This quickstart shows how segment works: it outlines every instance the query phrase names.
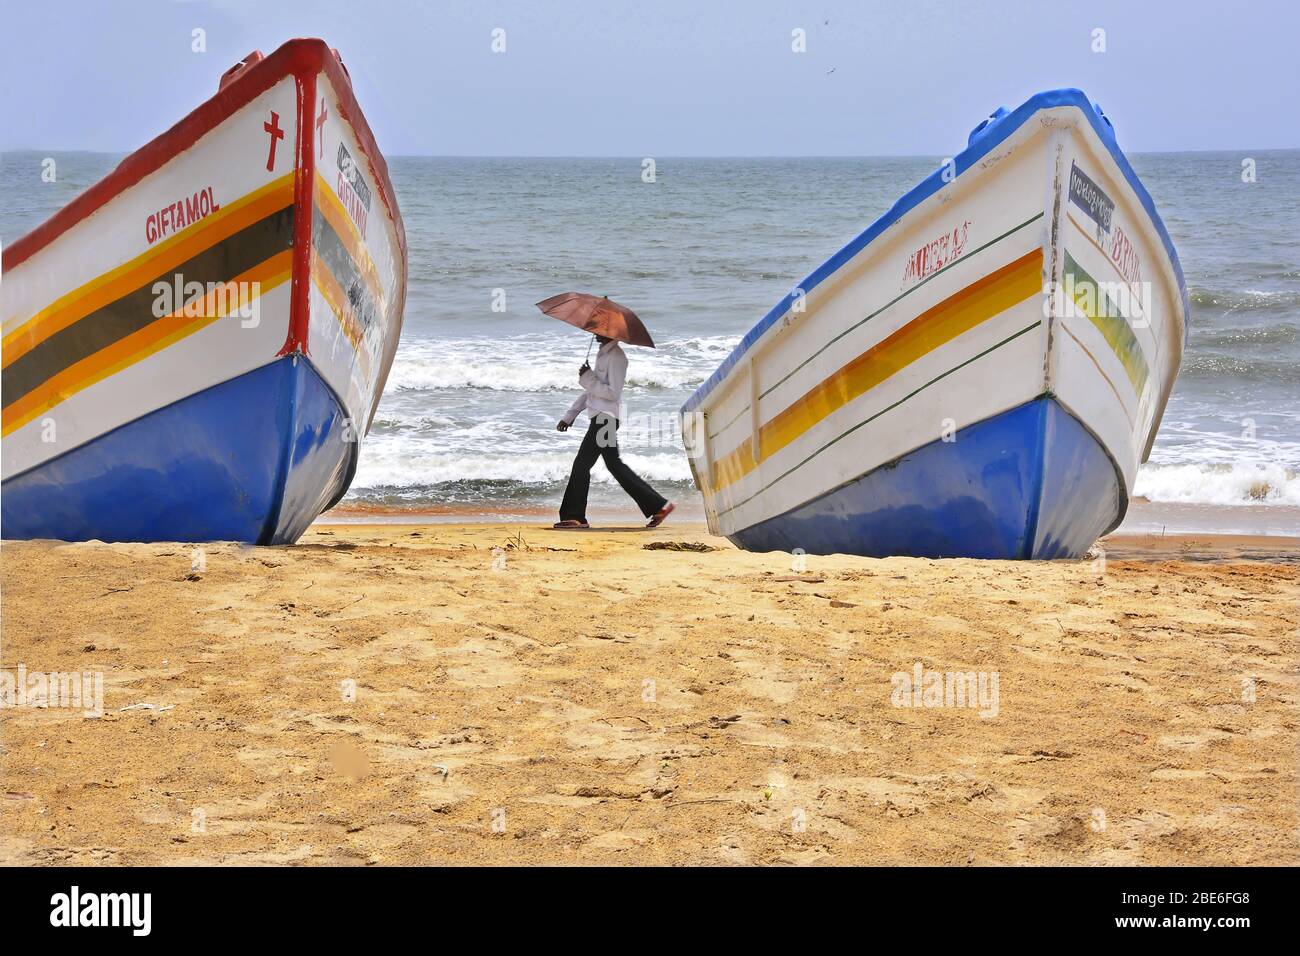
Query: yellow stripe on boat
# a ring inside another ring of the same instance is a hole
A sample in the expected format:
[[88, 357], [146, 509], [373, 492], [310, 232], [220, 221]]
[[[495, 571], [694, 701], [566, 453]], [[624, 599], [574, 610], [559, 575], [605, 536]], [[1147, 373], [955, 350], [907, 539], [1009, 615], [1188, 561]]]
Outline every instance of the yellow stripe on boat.
[[357, 228], [334, 191], [333, 191], [318, 171], [315, 176], [314, 193], [315, 204], [340, 240], [366, 285], [380, 313], [387, 311], [387, 300], [378, 271]]
[[1078, 310], [1092, 322], [1121, 363], [1136, 395], [1141, 397], [1149, 374], [1149, 369], [1140, 345], [1123, 310], [1107, 292], [1104, 285], [1098, 283], [1074, 258], [1067, 248], [1064, 260], [1064, 276], [1067, 291]]
[[195, 300], [59, 372], [3, 410], [2, 434], [7, 435], [74, 394], [158, 352], [220, 319], [242, 305], [252, 301], [289, 280], [292, 267], [292, 249], [286, 249], [223, 284], [237, 289], [248, 288], [247, 283], [257, 283], [258, 296], [243, 299], [220, 294], [222, 289], [212, 289], [200, 300]]
[[62, 296], [5, 334], [0, 344], [3, 356], [3, 367], [7, 367], [46, 339], [91, 313], [134, 291], [160, 274], [175, 268], [219, 242], [292, 203], [293, 199], [293, 174], [289, 173], [224, 206], [133, 259], [103, 274]]
[[346, 294], [325, 262], [313, 251], [311, 270], [312, 282], [326, 301], [344, 333], [355, 349], [364, 374], [368, 376], [370, 372], [369, 354], [362, 346], [364, 331], [356, 321], [355, 310], [351, 307]]
[[[1000, 313], [1042, 292], [1043, 250], [1036, 249], [971, 284], [915, 318], [825, 379], [759, 429], [760, 457], [770, 456], [786, 447], [819, 422], [922, 357]], [[715, 492], [739, 480], [756, 468], [751, 439], [746, 439], [714, 465], [711, 484]]]

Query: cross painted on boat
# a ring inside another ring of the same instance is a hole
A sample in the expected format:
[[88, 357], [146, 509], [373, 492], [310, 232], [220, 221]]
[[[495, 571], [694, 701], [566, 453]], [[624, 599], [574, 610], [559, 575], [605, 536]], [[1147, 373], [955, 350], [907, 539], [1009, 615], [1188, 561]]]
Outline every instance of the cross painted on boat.
[[318, 146], [317, 157], [323, 155], [323, 127], [328, 115], [328, 111], [325, 99], [322, 97], [319, 111], [315, 123], [318, 135]]
[[264, 123], [264, 129], [270, 136], [270, 144], [266, 169], [273, 172], [277, 142], [284, 138], [285, 131], [278, 126], [278, 113], [272, 109], [270, 113], [271, 118], [269, 122]]

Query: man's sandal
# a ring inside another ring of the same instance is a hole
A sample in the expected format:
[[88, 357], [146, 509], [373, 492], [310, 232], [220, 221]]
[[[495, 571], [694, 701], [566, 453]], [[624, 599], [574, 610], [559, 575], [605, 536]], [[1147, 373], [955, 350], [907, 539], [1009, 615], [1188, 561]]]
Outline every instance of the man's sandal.
[[675, 510], [675, 503], [669, 501], [664, 508], [654, 514], [649, 520], [646, 526], [648, 528], [655, 528], [661, 525], [666, 518]]

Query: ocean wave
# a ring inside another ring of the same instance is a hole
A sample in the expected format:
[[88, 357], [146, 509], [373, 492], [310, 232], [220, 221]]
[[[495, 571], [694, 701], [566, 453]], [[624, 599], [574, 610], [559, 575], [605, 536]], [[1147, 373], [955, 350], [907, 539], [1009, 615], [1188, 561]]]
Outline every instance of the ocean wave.
[[1300, 307], [1300, 291], [1290, 290], [1248, 290], [1226, 291], [1194, 288], [1188, 292], [1192, 307], [1212, 308], [1232, 312], [1267, 311]]
[[1236, 462], [1229, 464], [1147, 464], [1138, 473], [1134, 494], [1156, 502], [1219, 505], [1300, 505], [1300, 470], [1277, 463], [1251, 463]]
[[[399, 366], [396, 362], [390, 377], [391, 386], [403, 390], [481, 389], [517, 392], [576, 391], [580, 389], [574, 368], [519, 361], [468, 361], [463, 359], [455, 363], [438, 362], [422, 364], [406, 362]], [[692, 369], [643, 366], [630, 373], [626, 385], [636, 387], [677, 389], [698, 386], [706, 377]]]
[[[472, 339], [411, 342], [403, 345], [396, 358], [389, 376], [389, 388], [410, 391], [469, 389], [522, 392], [577, 391], [576, 371], [585, 343], [573, 338], [521, 336], [499, 340]], [[694, 388], [703, 382], [734, 344], [733, 337], [700, 337], [674, 342], [656, 350], [638, 350], [629, 366], [628, 385], [633, 387], [675, 389]]]
[[[505, 454], [418, 455], [394, 443], [386, 446], [363, 448], [353, 486], [353, 492], [368, 490], [425, 489], [462, 482], [488, 482], [524, 486], [560, 485], [568, 479], [576, 448], [551, 453]], [[649, 481], [691, 481], [691, 474], [685, 455], [676, 453], [625, 454], [621, 456], [636, 472]], [[613, 480], [603, 466], [598, 464], [592, 471], [592, 484], [612, 484]]]
[[371, 425], [372, 430], [382, 434], [385, 430], [395, 430], [438, 431], [456, 427], [456, 421], [448, 416], [424, 412], [408, 417], [402, 417], [381, 404], [379, 411]]
[[1300, 342], [1300, 327], [1286, 322], [1256, 327], [1235, 327], [1219, 328], [1199, 327], [1194, 329], [1192, 338], [1195, 348], [1213, 347], [1262, 346], [1289, 346]]
[[1286, 358], [1273, 359], [1251, 358], [1211, 351], [1201, 351], [1187, 356], [1183, 363], [1180, 374], [1184, 378], [1230, 382], [1300, 384], [1300, 372], [1294, 359]]

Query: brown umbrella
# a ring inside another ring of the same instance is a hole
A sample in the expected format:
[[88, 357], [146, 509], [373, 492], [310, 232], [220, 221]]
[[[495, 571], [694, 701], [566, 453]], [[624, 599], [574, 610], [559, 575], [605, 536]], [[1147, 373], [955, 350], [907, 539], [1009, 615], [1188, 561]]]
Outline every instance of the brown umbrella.
[[582, 293], [566, 292], [541, 301], [537, 305], [542, 312], [585, 331], [629, 344], [654, 348], [654, 342], [642, 322], [633, 311], [605, 297]]

